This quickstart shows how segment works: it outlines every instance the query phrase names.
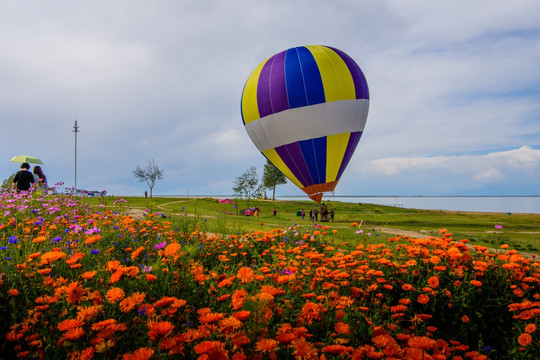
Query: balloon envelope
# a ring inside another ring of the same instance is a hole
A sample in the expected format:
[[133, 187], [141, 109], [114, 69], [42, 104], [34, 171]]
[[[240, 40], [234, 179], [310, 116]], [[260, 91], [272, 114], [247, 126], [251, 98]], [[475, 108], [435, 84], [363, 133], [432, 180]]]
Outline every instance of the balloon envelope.
[[345, 53], [337, 49], [325, 46], [315, 45], [291, 48], [275, 55], [260, 64], [252, 73], [247, 80], [243, 90], [241, 108], [243, 123], [248, 134], [258, 149], [286, 176], [312, 199], [320, 203], [324, 192], [333, 191], [351, 158], [362, 134], [366, 122], [369, 106], [369, 92], [366, 80], [359, 66]]

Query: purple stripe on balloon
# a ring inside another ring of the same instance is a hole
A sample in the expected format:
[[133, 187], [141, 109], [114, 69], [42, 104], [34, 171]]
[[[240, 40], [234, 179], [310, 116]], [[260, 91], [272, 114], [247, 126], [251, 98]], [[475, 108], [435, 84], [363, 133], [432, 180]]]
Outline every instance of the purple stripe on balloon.
[[271, 69], [273, 61], [274, 56], [264, 64], [258, 79], [257, 88], [257, 104], [260, 116], [261, 117], [267, 116], [272, 113], [271, 110], [270, 96], [269, 87], [269, 76]]
[[272, 111], [273, 114], [289, 109], [289, 104], [287, 94], [285, 76], [285, 56], [286, 52], [281, 52], [275, 56], [272, 66], [270, 76], [270, 96]]
[[300, 182], [304, 188], [305, 187], [313, 184], [308, 168], [306, 164], [300, 147], [298, 142], [280, 146], [275, 149], [278, 154], [288, 168]]
[[285, 67], [284, 63], [286, 50], [275, 55], [268, 60], [263, 67], [259, 76], [257, 87], [257, 100], [260, 118], [289, 109], [289, 105], [287, 97], [285, 78]]
[[351, 132], [345, 153], [341, 164], [337, 175], [336, 180], [339, 180], [341, 176], [349, 162], [359, 142], [362, 132]]
[[346, 64], [352, 76], [355, 87], [356, 95], [356, 99], [369, 99], [369, 92], [366, 79], [363, 73], [360, 68], [357, 64], [350, 56], [338, 49], [330, 47], [328, 47], [337, 53], [342, 59]]

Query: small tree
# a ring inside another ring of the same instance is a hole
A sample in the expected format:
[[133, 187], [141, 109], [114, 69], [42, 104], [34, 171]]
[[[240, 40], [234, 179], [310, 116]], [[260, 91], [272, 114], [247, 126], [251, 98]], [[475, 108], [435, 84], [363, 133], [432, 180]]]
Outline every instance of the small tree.
[[157, 180], [161, 180], [163, 177], [163, 172], [155, 162], [154, 159], [148, 159], [146, 167], [142, 168], [137, 164], [136, 168], [133, 172], [134, 175], [139, 182], [143, 182], [144, 181], [148, 184], [150, 192], [150, 198], [152, 198], [152, 194], [153, 188]]
[[258, 178], [257, 171], [255, 166], [252, 166], [247, 170], [242, 175], [235, 178], [234, 183], [233, 190], [235, 195], [246, 198], [247, 204], [248, 209], [249, 207], [249, 202], [250, 198], [257, 196], [260, 192], [261, 187], [259, 183]]
[[285, 184], [287, 183], [287, 179], [283, 173], [272, 163], [268, 159], [266, 165], [264, 166], [263, 181], [263, 185], [264, 187], [272, 190], [272, 200], [275, 201], [275, 190], [277, 185]]

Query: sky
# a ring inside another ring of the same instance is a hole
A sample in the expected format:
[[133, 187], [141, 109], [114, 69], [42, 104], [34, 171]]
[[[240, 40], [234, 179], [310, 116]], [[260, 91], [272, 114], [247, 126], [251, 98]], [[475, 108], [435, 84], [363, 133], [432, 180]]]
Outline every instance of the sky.
[[[143, 195], [148, 186], [136, 180], [132, 171], [152, 158], [164, 172], [164, 178], [154, 185], [154, 195], [232, 195], [234, 179], [255, 165], [261, 177], [266, 160], [247, 136], [241, 118], [240, 101], [245, 81], [258, 64], [280, 51], [303, 45], [328, 45], [344, 51], [356, 61], [366, 76], [370, 93], [370, 110], [362, 138], [333, 195], [540, 195], [540, 9], [540, 2], [533, 0], [464, 0], [444, 1], [422, 0], [298, 0], [231, 0], [185, 1], [167, 0], [69, 1], [65, 0], [23, 1], [0, 0], [0, 155], [0, 181], [17, 171], [20, 164], [8, 161], [15, 155], [38, 156], [50, 184], [75, 185], [75, 147], [74, 120], [77, 124], [77, 188], [102, 191], [118, 196]], [[277, 187], [276, 196], [301, 196], [306, 195], [291, 182]]]

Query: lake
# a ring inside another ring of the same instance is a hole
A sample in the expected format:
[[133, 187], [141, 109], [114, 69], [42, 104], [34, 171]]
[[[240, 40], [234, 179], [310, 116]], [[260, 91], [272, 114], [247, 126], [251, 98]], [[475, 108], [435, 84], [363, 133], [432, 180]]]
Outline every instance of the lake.
[[[417, 209], [438, 210], [466, 211], [485, 212], [520, 213], [540, 213], [540, 196], [330, 196], [323, 196], [323, 202], [340, 201], [344, 202], [367, 203], [400, 207]], [[307, 200], [307, 196], [303, 197], [299, 196], [276, 196], [276, 198], [283, 200]]]

